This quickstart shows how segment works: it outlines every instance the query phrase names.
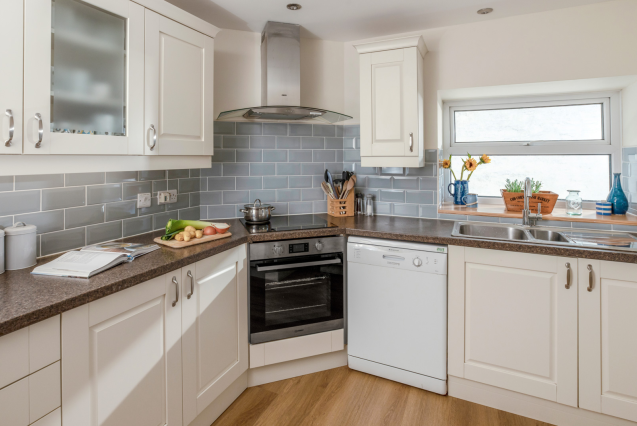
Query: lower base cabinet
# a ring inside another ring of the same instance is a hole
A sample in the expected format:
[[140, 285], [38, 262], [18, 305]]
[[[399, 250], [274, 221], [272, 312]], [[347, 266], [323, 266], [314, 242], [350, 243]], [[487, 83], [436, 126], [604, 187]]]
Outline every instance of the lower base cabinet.
[[[62, 421], [65, 426], [185, 426], [248, 368], [247, 331], [247, 284], [245, 246], [241, 246], [197, 263], [194, 268], [183, 268], [66, 312], [62, 316]], [[188, 270], [194, 281], [189, 282]], [[200, 263], [201, 277], [197, 273]]]
[[637, 265], [633, 264], [449, 246], [449, 371], [450, 375], [583, 409], [637, 422]]

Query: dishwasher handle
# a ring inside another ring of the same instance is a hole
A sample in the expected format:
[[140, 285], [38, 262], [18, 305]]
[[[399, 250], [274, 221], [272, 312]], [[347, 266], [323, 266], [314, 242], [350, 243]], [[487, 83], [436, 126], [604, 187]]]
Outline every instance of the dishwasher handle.
[[257, 265], [256, 267], [257, 271], [268, 271], [294, 268], [310, 266], [316, 266], [332, 264], [341, 264], [341, 259], [340, 258], [336, 259], [333, 259], [321, 261], [316, 261], [296, 263], [285, 264], [279, 265], [263, 266]]

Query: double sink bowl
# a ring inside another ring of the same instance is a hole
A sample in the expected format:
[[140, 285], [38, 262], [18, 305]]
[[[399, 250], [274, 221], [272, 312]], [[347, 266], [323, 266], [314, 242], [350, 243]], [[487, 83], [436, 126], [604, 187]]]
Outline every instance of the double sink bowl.
[[451, 236], [458, 237], [516, 242], [525, 242], [537, 244], [558, 245], [585, 248], [637, 251], [637, 234], [625, 232], [585, 230], [578, 230], [567, 228], [530, 227], [526, 226], [502, 224], [487, 224], [467, 222], [456, 222]]

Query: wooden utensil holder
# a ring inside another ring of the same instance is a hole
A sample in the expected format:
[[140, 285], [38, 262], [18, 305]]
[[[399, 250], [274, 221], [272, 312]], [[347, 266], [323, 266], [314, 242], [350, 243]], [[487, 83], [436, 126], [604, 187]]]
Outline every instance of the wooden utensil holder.
[[353, 189], [345, 199], [333, 199], [328, 196], [328, 200], [327, 211], [328, 215], [335, 217], [349, 217], [354, 216], [355, 210], [355, 194]]

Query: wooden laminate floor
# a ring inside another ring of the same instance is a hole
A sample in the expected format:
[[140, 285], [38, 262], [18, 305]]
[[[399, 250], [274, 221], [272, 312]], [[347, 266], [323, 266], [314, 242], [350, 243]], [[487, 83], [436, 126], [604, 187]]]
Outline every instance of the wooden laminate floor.
[[376, 425], [411, 426], [551, 426], [545, 423], [451, 397], [439, 395], [356, 371], [346, 366], [247, 389], [215, 422], [213, 426], [372, 426]]

